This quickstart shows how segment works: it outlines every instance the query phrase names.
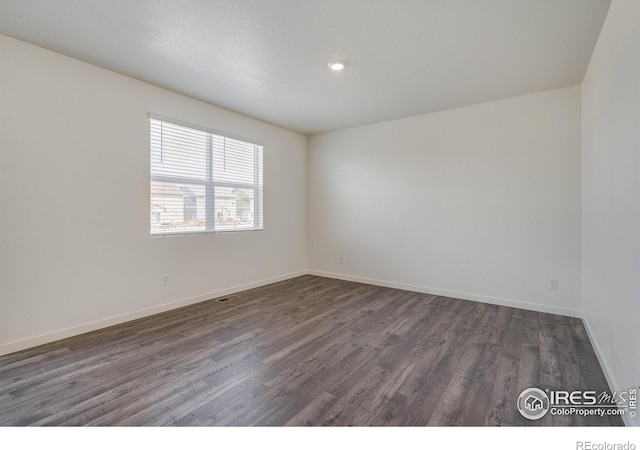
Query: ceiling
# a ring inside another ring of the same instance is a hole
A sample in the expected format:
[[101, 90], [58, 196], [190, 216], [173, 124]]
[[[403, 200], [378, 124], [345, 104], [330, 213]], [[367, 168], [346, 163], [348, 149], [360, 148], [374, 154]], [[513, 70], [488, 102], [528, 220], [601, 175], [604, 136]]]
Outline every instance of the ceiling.
[[[134, 0], [0, 0], [0, 33], [100, 66], [307, 135], [384, 121], [578, 84], [582, 80], [609, 7], [610, 0]], [[349, 62], [344, 72], [331, 72], [327, 62], [338, 58]]]

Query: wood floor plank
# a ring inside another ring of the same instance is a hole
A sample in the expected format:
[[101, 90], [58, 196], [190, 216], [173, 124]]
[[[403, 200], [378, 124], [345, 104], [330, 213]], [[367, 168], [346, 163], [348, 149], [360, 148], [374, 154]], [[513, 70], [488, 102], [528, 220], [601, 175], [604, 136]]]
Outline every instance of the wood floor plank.
[[224, 302], [211, 300], [0, 357], [0, 425], [73, 426], [87, 425], [164, 426], [327, 426], [522, 425], [622, 425], [620, 417], [559, 417], [548, 414], [537, 422], [523, 418], [516, 409], [516, 399], [524, 388], [609, 391], [608, 385], [582, 323], [578, 319], [307, 275], [234, 294]]
[[333, 404], [337, 401], [336, 397], [326, 392], [322, 392], [319, 396], [316, 397], [301, 410], [285, 423], [285, 425], [294, 426], [312, 426], [320, 424], [320, 419]]

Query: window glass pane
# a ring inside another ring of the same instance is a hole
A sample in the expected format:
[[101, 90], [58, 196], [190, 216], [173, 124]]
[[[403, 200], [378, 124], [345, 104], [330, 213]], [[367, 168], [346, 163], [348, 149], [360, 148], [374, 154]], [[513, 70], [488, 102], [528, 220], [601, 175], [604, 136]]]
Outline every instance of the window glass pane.
[[216, 230], [232, 230], [254, 228], [255, 200], [255, 194], [254, 189], [227, 187], [221, 187], [219, 186], [215, 188], [215, 224]]
[[173, 124], [152, 119], [150, 136], [151, 150], [151, 173], [154, 175], [186, 178], [206, 181], [207, 133]]
[[256, 145], [251, 143], [244, 142], [231, 138], [219, 136], [213, 136], [213, 180], [221, 182], [231, 182], [252, 184], [256, 184], [255, 175], [256, 166], [255, 161]]
[[151, 233], [162, 233], [204, 231], [206, 215], [205, 206], [205, 186], [196, 184], [186, 184], [166, 182], [151, 181]]

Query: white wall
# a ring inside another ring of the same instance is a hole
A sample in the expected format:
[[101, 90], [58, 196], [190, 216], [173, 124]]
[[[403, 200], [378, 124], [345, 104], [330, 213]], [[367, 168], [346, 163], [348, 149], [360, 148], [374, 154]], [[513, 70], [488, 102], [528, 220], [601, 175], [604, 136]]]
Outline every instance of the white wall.
[[583, 156], [582, 169], [583, 207], [583, 306], [585, 319], [593, 342], [613, 389], [624, 390], [640, 386], [640, 120], [640, 1], [613, 1], [583, 83], [582, 126]]
[[[306, 270], [306, 137], [74, 60], [10, 38], [0, 35], [0, 337], [0, 354], [195, 301], [267, 280], [276, 280]], [[216, 129], [265, 143], [265, 231], [161, 238], [149, 238], [149, 112]], [[162, 287], [161, 276], [170, 275], [170, 286]]]
[[[314, 136], [309, 139], [308, 184], [308, 209], [309, 263], [313, 273], [489, 302], [576, 316], [580, 315], [580, 86], [575, 86], [526, 96]], [[548, 290], [548, 279], [558, 279], [558, 291]], [[338, 256], [345, 256], [344, 264], [340, 264]]]

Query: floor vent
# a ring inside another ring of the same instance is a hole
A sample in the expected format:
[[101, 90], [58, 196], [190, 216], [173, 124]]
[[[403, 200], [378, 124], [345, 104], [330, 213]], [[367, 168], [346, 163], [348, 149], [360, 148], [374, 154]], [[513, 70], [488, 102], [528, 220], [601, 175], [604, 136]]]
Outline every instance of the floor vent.
[[229, 298], [222, 298], [217, 300], [219, 302], [224, 302], [229, 300]]

